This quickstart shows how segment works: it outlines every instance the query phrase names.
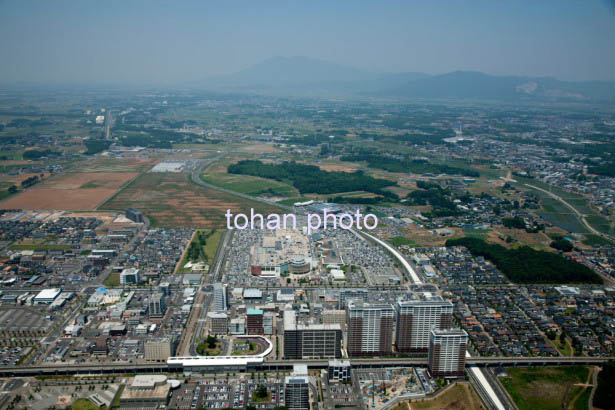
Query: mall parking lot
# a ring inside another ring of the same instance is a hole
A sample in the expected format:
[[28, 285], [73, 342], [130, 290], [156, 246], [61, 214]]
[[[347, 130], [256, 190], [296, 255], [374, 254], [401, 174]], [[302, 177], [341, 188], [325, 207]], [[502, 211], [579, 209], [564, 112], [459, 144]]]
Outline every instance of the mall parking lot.
[[227, 408], [231, 406], [229, 400], [232, 394], [232, 387], [225, 381], [203, 381], [205, 382], [184, 384], [179, 388], [172, 392], [172, 397], [168, 408], [179, 409], [189, 409], [208, 408], [206, 409]]

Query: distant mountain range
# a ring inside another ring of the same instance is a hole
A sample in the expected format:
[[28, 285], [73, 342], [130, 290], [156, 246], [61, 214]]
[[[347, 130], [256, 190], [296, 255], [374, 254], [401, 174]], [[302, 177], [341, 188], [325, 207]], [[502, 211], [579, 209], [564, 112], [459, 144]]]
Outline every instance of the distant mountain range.
[[490, 75], [479, 72], [459, 71], [438, 75], [431, 75], [413, 72], [401, 73], [378, 73], [361, 70], [307, 57], [273, 57], [234, 74], [207, 78], [196, 85], [204, 88], [240, 92], [266, 93], [284, 95], [327, 96], [354, 96], [405, 99], [462, 99], [519, 101], [615, 102], [615, 82], [594, 81], [576, 82], [561, 81], [548, 77], [497, 76]]

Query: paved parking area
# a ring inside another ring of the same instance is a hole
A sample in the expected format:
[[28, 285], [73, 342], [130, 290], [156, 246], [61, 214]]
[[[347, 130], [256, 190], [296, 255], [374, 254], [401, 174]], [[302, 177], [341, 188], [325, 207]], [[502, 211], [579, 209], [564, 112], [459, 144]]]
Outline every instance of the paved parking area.
[[181, 409], [188, 409], [205, 408], [209, 409], [224, 408], [230, 407], [230, 398], [232, 394], [233, 388], [227, 381], [204, 381], [206, 382], [184, 384], [174, 391], [173, 391], [170, 403], [168, 408]]
[[15, 347], [13, 348], [5, 347], [0, 350], [0, 366], [12, 366], [17, 365], [17, 362], [25, 355], [29, 352], [31, 348], [27, 348]]
[[[194, 382], [183, 384], [172, 393], [168, 408], [179, 409], [196, 409], [200, 408], [215, 409], [233, 408], [238, 409], [242, 409], [248, 406], [253, 406], [258, 409], [272, 409], [276, 407], [284, 405], [284, 386], [280, 381], [272, 382], [257, 381], [253, 380], [243, 381], [232, 381], [210, 381]], [[267, 389], [269, 394], [268, 399], [256, 402], [252, 400], [254, 394], [260, 385], [264, 385]]]
[[17, 307], [15, 308], [4, 308], [0, 309], [0, 325], [3, 330], [8, 331], [15, 331], [26, 330], [30, 332], [46, 332], [52, 321], [47, 320], [44, 313], [40, 312], [33, 308], [25, 307]]

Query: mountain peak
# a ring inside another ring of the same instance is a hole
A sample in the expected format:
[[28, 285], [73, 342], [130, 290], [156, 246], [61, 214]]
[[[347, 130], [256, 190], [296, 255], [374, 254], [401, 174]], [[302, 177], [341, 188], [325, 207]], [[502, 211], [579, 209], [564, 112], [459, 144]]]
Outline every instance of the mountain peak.
[[210, 79], [209, 85], [218, 88], [283, 95], [322, 96], [375, 96], [387, 98], [458, 99], [497, 100], [515, 101], [538, 100], [561, 101], [614, 100], [615, 92], [615, 83], [599, 82], [576, 83], [560, 81], [546, 77], [498, 76], [475, 71], [460, 70], [432, 76], [421, 73], [375, 73], [305, 56], [273, 56], [231, 75]]

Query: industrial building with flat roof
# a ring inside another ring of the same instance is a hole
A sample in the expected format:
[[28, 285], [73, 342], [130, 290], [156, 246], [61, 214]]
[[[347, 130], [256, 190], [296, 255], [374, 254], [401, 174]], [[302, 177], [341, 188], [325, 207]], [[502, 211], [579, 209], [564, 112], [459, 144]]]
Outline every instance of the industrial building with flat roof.
[[163, 338], [149, 339], [144, 342], [144, 352], [145, 360], [149, 361], [162, 362], [166, 362], [167, 359], [173, 355], [173, 342], [169, 337]]
[[39, 292], [34, 298], [34, 303], [39, 304], [49, 304], [53, 303], [60, 294], [62, 292], [62, 288], [52, 288], [50, 289], [45, 289]]

